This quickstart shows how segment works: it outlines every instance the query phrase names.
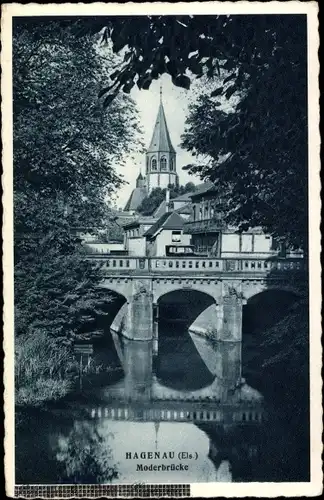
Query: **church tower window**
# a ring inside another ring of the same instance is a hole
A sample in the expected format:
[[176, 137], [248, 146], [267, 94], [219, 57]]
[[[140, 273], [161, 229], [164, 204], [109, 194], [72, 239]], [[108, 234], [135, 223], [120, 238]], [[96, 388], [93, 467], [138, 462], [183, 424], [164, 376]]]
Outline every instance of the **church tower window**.
[[174, 161], [172, 158], [170, 161], [170, 171], [174, 171]]
[[162, 157], [160, 161], [160, 167], [161, 171], [166, 171], [167, 169], [167, 161], [165, 157]]
[[151, 169], [152, 171], [156, 171], [157, 169], [157, 160], [154, 158], [152, 158], [151, 163]]

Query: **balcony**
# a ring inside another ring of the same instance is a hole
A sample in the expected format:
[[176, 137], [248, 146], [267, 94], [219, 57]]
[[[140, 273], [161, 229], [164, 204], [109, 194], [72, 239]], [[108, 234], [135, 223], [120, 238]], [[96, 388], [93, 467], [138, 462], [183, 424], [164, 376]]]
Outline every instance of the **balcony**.
[[215, 217], [211, 219], [207, 219], [192, 221], [185, 222], [184, 227], [184, 233], [187, 234], [218, 232], [225, 228], [224, 222], [219, 218]]

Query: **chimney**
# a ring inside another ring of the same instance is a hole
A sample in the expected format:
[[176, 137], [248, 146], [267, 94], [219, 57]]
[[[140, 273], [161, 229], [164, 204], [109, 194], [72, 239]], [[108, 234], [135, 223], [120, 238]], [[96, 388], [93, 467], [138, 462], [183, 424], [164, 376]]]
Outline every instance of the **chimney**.
[[168, 188], [166, 188], [166, 194], [165, 198], [166, 206], [166, 212], [169, 212], [169, 208], [170, 196], [170, 192]]

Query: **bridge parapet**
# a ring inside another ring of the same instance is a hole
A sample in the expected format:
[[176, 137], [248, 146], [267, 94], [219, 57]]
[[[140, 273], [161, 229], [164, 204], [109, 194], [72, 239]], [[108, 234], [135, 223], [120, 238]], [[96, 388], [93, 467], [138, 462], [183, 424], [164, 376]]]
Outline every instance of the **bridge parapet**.
[[207, 273], [214, 274], [218, 272], [223, 273], [252, 273], [257, 274], [264, 273], [266, 274], [273, 271], [302, 271], [306, 268], [304, 259], [294, 258], [281, 259], [257, 258], [258, 259], [240, 257], [235, 259], [225, 258], [189, 257], [185, 258], [167, 257], [142, 257], [103, 255], [92, 254], [89, 258], [96, 261], [103, 263], [103, 272], [127, 271], [127, 273], [146, 272], [153, 274], [173, 271], [178, 274]]

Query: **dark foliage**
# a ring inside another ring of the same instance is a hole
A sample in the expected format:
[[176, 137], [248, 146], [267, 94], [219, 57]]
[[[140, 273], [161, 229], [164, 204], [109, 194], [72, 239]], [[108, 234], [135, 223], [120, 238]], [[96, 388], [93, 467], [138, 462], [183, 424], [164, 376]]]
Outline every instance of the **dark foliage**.
[[[138, 208], [138, 212], [145, 216], [152, 215], [154, 212], [165, 199], [166, 197], [166, 189], [158, 188], [154, 188], [148, 196], [144, 198], [142, 202]], [[169, 186], [170, 196], [170, 200], [178, 196], [195, 190], [195, 185], [189, 181], [185, 186]]]

